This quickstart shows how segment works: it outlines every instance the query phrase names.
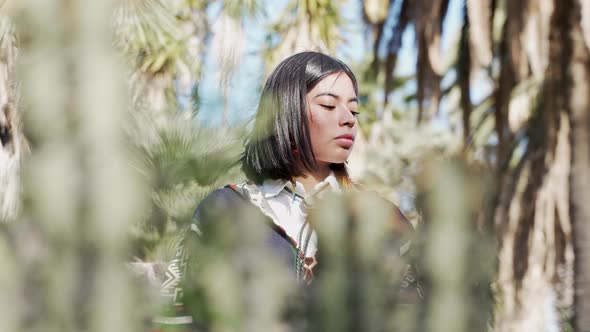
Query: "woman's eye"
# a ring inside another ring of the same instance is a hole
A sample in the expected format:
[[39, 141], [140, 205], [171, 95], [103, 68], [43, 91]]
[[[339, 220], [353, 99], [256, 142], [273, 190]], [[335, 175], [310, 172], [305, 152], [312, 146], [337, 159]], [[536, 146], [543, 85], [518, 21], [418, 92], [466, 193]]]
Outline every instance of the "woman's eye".
[[355, 117], [357, 117], [359, 114], [359, 112], [357, 111], [351, 111], [352, 115]]
[[320, 104], [320, 106], [324, 107], [322, 108], [330, 109], [334, 109], [335, 107], [335, 106]]

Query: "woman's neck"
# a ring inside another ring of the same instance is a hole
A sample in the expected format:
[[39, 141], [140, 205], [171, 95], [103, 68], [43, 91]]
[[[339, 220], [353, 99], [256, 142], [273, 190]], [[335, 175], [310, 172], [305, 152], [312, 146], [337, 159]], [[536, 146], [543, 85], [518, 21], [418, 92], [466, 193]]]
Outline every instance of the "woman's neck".
[[327, 165], [323, 165], [313, 172], [308, 173], [304, 176], [299, 177], [295, 177], [295, 180], [303, 185], [304, 188], [307, 194], [308, 193], [313, 190], [314, 187], [319, 183], [323, 181], [330, 175], [331, 171], [329, 164], [325, 164]]

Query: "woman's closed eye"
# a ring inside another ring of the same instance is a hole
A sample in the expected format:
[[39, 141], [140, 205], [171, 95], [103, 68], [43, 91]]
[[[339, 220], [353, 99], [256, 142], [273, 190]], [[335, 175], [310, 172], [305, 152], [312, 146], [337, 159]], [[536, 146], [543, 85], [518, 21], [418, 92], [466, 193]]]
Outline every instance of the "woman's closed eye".
[[[324, 104], [318, 104], [322, 107], [326, 109], [331, 110], [335, 109], [336, 106], [332, 105]], [[359, 112], [355, 110], [352, 110], [350, 111], [353, 116], [356, 117], [359, 115]]]

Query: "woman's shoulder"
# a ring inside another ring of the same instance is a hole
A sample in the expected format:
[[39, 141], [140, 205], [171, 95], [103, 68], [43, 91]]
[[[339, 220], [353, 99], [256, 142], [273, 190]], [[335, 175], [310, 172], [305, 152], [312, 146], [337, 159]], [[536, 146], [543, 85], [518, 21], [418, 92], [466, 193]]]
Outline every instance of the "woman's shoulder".
[[249, 199], [247, 197], [246, 186], [249, 184], [245, 182], [241, 184], [228, 184], [211, 192], [200, 201], [193, 215], [193, 219], [197, 221], [202, 222], [207, 219], [235, 214], [248, 203]]
[[233, 184], [229, 184], [225, 186], [217, 189], [216, 189], [210, 193], [202, 199], [199, 205], [207, 206], [211, 205], [215, 205], [224, 204], [235, 201], [239, 196], [238, 192]]
[[199, 202], [194, 214], [195, 219], [199, 220], [202, 215], [217, 210], [227, 209], [237, 205], [240, 199], [242, 199], [237, 191], [232, 188], [233, 185], [226, 185], [226, 186], [216, 189], [211, 192], [206, 196]]

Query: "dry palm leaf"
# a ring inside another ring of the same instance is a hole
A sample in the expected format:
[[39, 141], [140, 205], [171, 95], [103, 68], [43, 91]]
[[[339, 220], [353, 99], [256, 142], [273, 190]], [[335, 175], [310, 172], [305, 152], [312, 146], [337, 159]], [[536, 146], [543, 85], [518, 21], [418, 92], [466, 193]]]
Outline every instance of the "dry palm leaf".
[[364, 16], [369, 23], [373, 24], [377, 24], [382, 23], [386, 20], [389, 8], [391, 1], [389, 0], [368, 0], [363, 2], [363, 10]]
[[[397, 18], [396, 22], [392, 30], [391, 38], [389, 39], [387, 48], [388, 52], [385, 65], [385, 86], [384, 107], [388, 106], [388, 98], [389, 94], [393, 89], [394, 81], [394, 72], [397, 61], [398, 53], [402, 45], [402, 38], [407, 26], [411, 19], [413, 1], [406, 0], [402, 2]], [[375, 57], [378, 57], [375, 52]]]
[[[471, 70], [473, 58], [470, 45], [473, 35], [473, 25], [471, 25], [472, 17], [466, 12], [464, 15], [464, 19], [461, 36], [458, 59], [457, 60], [457, 78], [461, 92], [460, 103], [462, 111], [464, 146], [465, 148], [470, 144], [469, 139], [471, 136], [471, 132], [470, 119], [473, 106], [470, 98], [471, 90], [470, 82], [471, 84]], [[478, 58], [476, 54], [474, 58]]]
[[416, 2], [416, 6], [414, 9], [414, 16], [415, 32], [418, 48], [418, 58], [416, 71], [417, 79], [418, 115], [417, 122], [419, 123], [434, 116], [438, 111], [441, 95], [440, 82], [441, 76], [444, 72], [444, 67], [440, 49], [440, 44], [442, 29], [442, 25], [447, 11], [449, 0], [441, 0], [431, 1], [421, 0]]
[[590, 49], [590, 2], [588, 1], [580, 1], [581, 9], [581, 23], [584, 40], [587, 48]]
[[333, 53], [338, 42], [343, 39], [338, 29], [341, 18], [339, 7], [343, 0], [333, 1], [311, 0], [292, 0], [287, 6], [285, 12], [276, 24], [272, 27], [272, 31], [276, 31], [281, 39], [278, 45], [272, 48], [267, 51], [267, 68], [273, 68], [277, 63], [296, 52], [313, 50], [328, 53]]
[[250, 16], [257, 16], [261, 11], [261, 9], [255, 0], [241, 0], [239, 1], [231, 1], [224, 3], [224, 6], [213, 24], [213, 34], [212, 47], [214, 55], [218, 62], [220, 67], [220, 84], [227, 86], [231, 77], [239, 65], [244, 52], [246, 39], [244, 25], [244, 19]]
[[469, 43], [473, 55], [474, 65], [485, 67], [491, 64], [492, 57], [491, 22], [491, 1], [467, 0], [466, 3], [469, 20]]
[[525, 52], [523, 50], [523, 39], [522, 35], [525, 28], [530, 8], [529, 4], [531, 0], [524, 0], [522, 1], [507, 1], [507, 17], [506, 21], [507, 27], [507, 33], [505, 37], [508, 39], [511, 60], [517, 79], [523, 78], [528, 76], [528, 63]]
[[522, 35], [524, 49], [533, 77], [540, 81], [543, 76], [548, 63], [549, 49], [549, 35], [551, 14], [553, 13], [553, 2], [548, 1], [534, 0], [529, 5], [529, 12], [526, 21], [525, 29]]

